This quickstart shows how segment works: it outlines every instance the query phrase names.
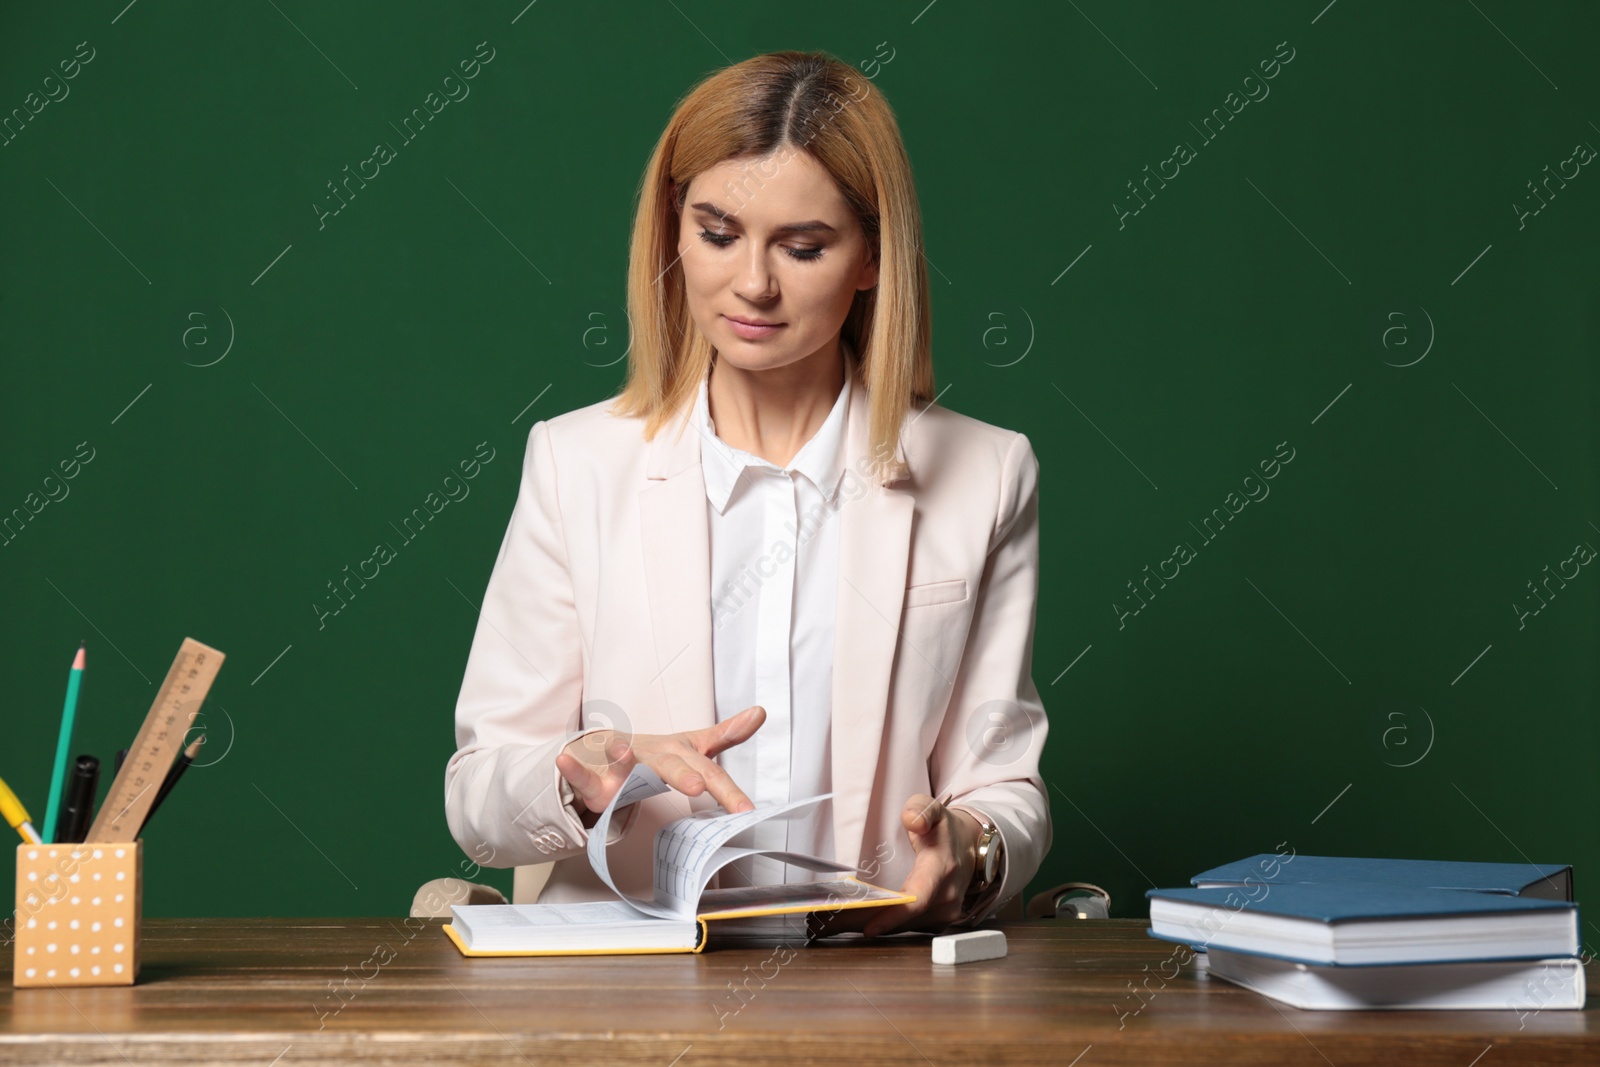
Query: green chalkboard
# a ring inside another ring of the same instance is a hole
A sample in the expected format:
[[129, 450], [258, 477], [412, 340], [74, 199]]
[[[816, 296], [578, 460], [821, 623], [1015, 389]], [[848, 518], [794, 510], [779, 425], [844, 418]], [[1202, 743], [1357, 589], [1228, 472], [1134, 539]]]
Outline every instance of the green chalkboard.
[[[1047, 709], [1054, 848], [1030, 890], [1081, 878], [1109, 888], [1117, 915], [1144, 914], [1143, 890], [1244, 855], [1272, 851], [1575, 863], [1580, 888], [1600, 865], [1595, 816], [1597, 607], [1595, 236], [1600, 219], [1595, 5], [1578, 3], [882, 4], [133, 4], [16, 6], [0, 34], [0, 187], [3, 194], [0, 599], [6, 614], [0, 771], [41, 818], [66, 671], [80, 639], [90, 649], [75, 749], [109, 757], [130, 739], [182, 637], [195, 636], [229, 657], [202, 720], [208, 747], [147, 834], [148, 915], [402, 913], [420, 882], [460, 871], [442, 809], [453, 709], [480, 600], [514, 500], [532, 422], [613, 395], [625, 372], [624, 278], [633, 200], [648, 153], [678, 98], [709, 71], [768, 50], [825, 49], [871, 76], [895, 107], [916, 172], [931, 265], [938, 402], [1029, 435], [1041, 463], [1042, 572], [1033, 670]], [[382, 541], [396, 550], [353, 599], [329, 595]], [[477, 72], [436, 112], [423, 108], [465, 64]]]

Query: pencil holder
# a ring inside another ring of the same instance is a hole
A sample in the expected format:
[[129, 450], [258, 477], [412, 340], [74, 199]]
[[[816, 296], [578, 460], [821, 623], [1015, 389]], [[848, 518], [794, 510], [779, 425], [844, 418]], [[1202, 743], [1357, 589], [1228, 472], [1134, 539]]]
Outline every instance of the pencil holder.
[[130, 843], [28, 844], [18, 845], [13, 978], [15, 987], [133, 985], [139, 970], [142, 899], [142, 840]]

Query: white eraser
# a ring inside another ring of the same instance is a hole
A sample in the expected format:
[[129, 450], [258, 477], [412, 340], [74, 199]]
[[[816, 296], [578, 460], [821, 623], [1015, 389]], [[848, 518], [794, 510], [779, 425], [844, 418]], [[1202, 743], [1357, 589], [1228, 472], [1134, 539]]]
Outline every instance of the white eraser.
[[1000, 930], [980, 930], [936, 937], [932, 941], [932, 957], [934, 963], [957, 964], [1006, 957], [1007, 945], [1005, 935]]

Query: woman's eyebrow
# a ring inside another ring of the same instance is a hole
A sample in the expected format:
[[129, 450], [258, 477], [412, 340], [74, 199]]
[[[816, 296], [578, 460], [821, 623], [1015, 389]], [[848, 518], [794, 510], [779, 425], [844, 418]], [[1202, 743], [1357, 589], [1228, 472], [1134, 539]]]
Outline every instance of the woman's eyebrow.
[[[820, 232], [837, 233], [836, 228], [820, 220], [811, 220], [806, 222], [791, 223], [775, 227], [774, 232], [784, 233], [799, 232]], [[723, 210], [711, 202], [702, 202], [691, 205], [692, 209], [713, 215], [724, 221], [739, 223], [738, 216]]]

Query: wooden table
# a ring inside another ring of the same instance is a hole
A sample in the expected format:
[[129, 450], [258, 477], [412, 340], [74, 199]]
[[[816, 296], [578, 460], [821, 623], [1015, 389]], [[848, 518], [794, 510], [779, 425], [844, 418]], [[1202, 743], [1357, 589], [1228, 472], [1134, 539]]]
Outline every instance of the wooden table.
[[[1448, 1064], [1452, 1067], [1600, 1063], [1600, 1014], [1596, 1010], [1539, 1012], [1519, 1021], [1516, 1012], [1302, 1012], [1185, 968], [1163, 985], [1158, 973], [1173, 947], [1148, 937], [1139, 920], [1006, 922], [1010, 953], [1005, 959], [958, 966], [933, 966], [925, 937], [713, 946], [701, 955], [464, 959], [439, 929], [440, 920], [376, 919], [146, 920], [140, 982], [131, 988], [12, 990], [9, 947], [0, 950], [0, 1064], [206, 1064], [461, 1063], [522, 1065], [623, 1063], [643, 1067], [691, 1067], [702, 1064], [1038, 1064], [1085, 1067], [1113, 1064]], [[1129, 984], [1152, 990], [1136, 1001]]]

